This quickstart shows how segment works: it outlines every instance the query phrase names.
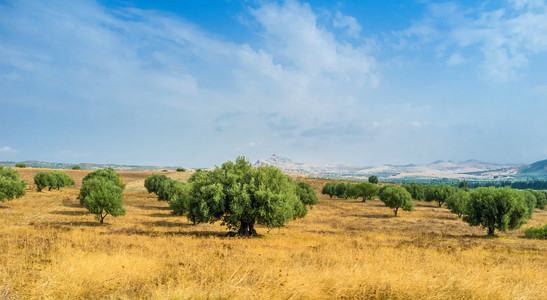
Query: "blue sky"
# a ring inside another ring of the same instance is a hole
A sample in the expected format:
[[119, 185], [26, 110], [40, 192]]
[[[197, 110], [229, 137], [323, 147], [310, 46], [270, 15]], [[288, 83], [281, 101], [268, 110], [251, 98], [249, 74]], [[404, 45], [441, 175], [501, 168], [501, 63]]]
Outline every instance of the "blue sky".
[[462, 161], [470, 158], [493, 162], [530, 163], [547, 157], [547, 5], [541, 0], [473, 1], [256, 1], [246, 0], [192, 1], [5, 1], [0, 2], [0, 160], [22, 161], [30, 159], [70, 163], [85, 162], [208, 167], [243, 154], [253, 161], [275, 153], [305, 163], [346, 163], [364, 166], [385, 164], [425, 163], [440, 159]]

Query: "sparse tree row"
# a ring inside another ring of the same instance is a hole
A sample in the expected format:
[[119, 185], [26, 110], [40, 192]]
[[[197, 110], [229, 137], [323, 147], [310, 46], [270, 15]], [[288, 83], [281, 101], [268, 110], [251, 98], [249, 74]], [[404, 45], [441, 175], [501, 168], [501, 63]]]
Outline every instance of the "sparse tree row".
[[255, 224], [264, 225], [270, 229], [283, 226], [293, 219], [304, 217], [308, 213], [308, 208], [317, 203], [318, 199], [316, 194], [307, 183], [297, 182], [277, 168], [270, 166], [253, 167], [244, 157], [238, 157], [235, 162], [228, 161], [211, 171], [197, 171], [189, 179], [187, 184], [158, 175], [153, 175], [146, 179], [145, 186], [150, 193], [156, 193], [158, 200], [168, 201], [174, 215], [186, 216], [192, 223], [213, 223], [219, 221], [235, 234], [242, 236], [256, 235]]
[[66, 186], [70, 186], [75, 184], [74, 180], [65, 172], [56, 170], [51, 172], [38, 172], [34, 177], [34, 182], [37, 187], [38, 192], [47, 187], [49, 191], [50, 190], [55, 189], [59, 190], [61, 188]]
[[[547, 191], [540, 191], [528, 190], [522, 191], [509, 188], [482, 187], [469, 191], [466, 184], [460, 185], [460, 189], [446, 185], [433, 185], [425, 186], [420, 184], [412, 183], [400, 186], [385, 186], [375, 192], [374, 197], [377, 193], [380, 199], [397, 214], [399, 208], [409, 211], [413, 211], [413, 200], [423, 200], [429, 202], [436, 202], [440, 208], [445, 203], [447, 208], [472, 226], [482, 226], [487, 229], [489, 235], [494, 235], [495, 230], [505, 231], [519, 228], [531, 218], [535, 209], [544, 209], [547, 205]], [[322, 194], [346, 199], [359, 197], [360, 193], [355, 191], [364, 190], [365, 183], [354, 184], [344, 183], [327, 183], [322, 190]], [[535, 235], [538, 231], [541, 235], [543, 229], [533, 229]], [[363, 197], [363, 201], [374, 198]]]

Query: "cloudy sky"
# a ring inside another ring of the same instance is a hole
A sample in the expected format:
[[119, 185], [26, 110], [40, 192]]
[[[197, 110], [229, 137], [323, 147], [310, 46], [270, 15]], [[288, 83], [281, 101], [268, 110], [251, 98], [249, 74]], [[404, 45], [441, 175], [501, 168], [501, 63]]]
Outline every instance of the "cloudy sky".
[[282, 1], [254, 0], [174, 1], [104, 1], [82, 0], [24, 1], [0, 0], [0, 161], [39, 160], [70, 163], [87, 162], [129, 164], [178, 165], [204, 168], [244, 154], [252, 161], [276, 153], [304, 163], [347, 163], [364, 166], [385, 164], [426, 163], [439, 159], [460, 161], [470, 159], [498, 162], [528, 163], [547, 158], [547, 6], [544, 0], [468, 1], [354, 1], [344, 0]]

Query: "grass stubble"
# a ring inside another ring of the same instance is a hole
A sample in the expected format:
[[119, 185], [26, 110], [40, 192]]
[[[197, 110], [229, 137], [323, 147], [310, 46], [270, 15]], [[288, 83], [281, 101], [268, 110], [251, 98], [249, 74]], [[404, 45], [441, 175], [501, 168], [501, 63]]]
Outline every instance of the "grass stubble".
[[[165, 202], [159, 202], [144, 190], [143, 181], [151, 172], [121, 172], [127, 186], [124, 197], [127, 215], [115, 218], [108, 215], [102, 227], [77, 201], [78, 186], [39, 193], [32, 189], [22, 198], [0, 204], [0, 298], [12, 299], [139, 298], [162, 299], [322, 299], [345, 298], [416, 299], [547, 299], [547, 241], [526, 239], [523, 232], [526, 227], [547, 224], [547, 212], [536, 210], [533, 219], [521, 229], [500, 234], [495, 238], [488, 238], [482, 228], [468, 226], [444, 208], [436, 207], [436, 203], [416, 202], [415, 212], [401, 212], [398, 218], [378, 200], [366, 201], [337, 199], [320, 196], [320, 201], [304, 219], [294, 220], [282, 229], [257, 228], [260, 236], [252, 239], [227, 237], [225, 228], [217, 224], [192, 225], [185, 218], [172, 216]], [[318, 191], [326, 180], [298, 177], [297, 180], [307, 180]], [[87, 171], [70, 171], [69, 174], [79, 183]], [[188, 173], [167, 172], [168, 176], [184, 180], [188, 178]], [[36, 170], [21, 170], [21, 175], [30, 182]]]

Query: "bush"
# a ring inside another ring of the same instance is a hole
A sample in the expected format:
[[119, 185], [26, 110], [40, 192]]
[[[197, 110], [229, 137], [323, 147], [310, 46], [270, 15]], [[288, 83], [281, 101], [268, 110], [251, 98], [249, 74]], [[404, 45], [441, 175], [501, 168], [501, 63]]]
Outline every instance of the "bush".
[[51, 175], [49, 172], [38, 172], [34, 177], [34, 182], [37, 187], [37, 191], [40, 192], [46, 187], [50, 185]]
[[466, 207], [463, 220], [473, 226], [482, 226], [488, 229], [488, 235], [493, 236], [496, 229], [503, 231], [517, 229], [527, 222], [530, 216], [528, 207], [526, 201], [522, 192], [508, 188], [497, 188], [490, 187], [488, 188], [483, 187], [473, 190], [470, 194], [470, 199]]
[[412, 211], [414, 206], [411, 195], [405, 188], [398, 186], [386, 186], [380, 194], [380, 200], [385, 203], [385, 205], [389, 207], [394, 209], [395, 216], [397, 216], [398, 209], [401, 208], [407, 211]]
[[374, 175], [373, 175], [368, 178], [368, 182], [374, 184], [378, 184], [379, 182], [378, 177]]
[[72, 170], [82, 170], [81, 166], [77, 165], [74, 165], [72, 168]]
[[230, 230], [236, 230], [238, 235], [243, 236], [256, 235], [255, 224], [260, 224], [269, 228], [282, 227], [292, 219], [304, 217], [307, 211], [301, 208], [314, 202], [314, 198], [308, 198], [308, 189], [303, 185], [298, 186], [291, 177], [285, 174], [279, 169], [272, 166], [264, 166], [254, 167], [243, 157], [238, 157], [236, 163], [229, 161], [210, 171], [204, 170], [193, 174], [189, 179], [184, 191], [178, 196], [172, 198], [169, 202], [175, 214], [186, 215], [189, 220], [195, 223], [213, 223], [220, 220]]
[[123, 193], [124, 187], [120, 186], [116, 181], [106, 179], [105, 177], [97, 176], [83, 182], [80, 195], [85, 195], [80, 198], [80, 203], [95, 215], [102, 225], [104, 220], [107, 215], [117, 216], [125, 215], [126, 210], [123, 206]]
[[541, 227], [531, 227], [525, 230], [525, 236], [529, 238], [543, 239], [547, 239], [547, 223], [545, 226]]
[[25, 168], [28, 166], [24, 163], [17, 163], [16, 162], [15, 167], [20, 168]]
[[6, 200], [10, 200], [16, 198], [20, 198], [26, 194], [25, 188], [27, 184], [25, 180], [20, 180], [19, 173], [15, 169], [9, 168], [0, 167], [0, 203]]
[[186, 169], [182, 168], [177, 168], [176, 171], [179, 172], [186, 172]]

